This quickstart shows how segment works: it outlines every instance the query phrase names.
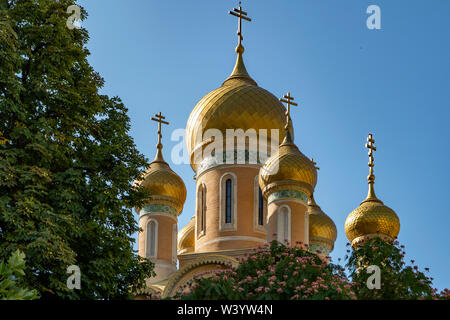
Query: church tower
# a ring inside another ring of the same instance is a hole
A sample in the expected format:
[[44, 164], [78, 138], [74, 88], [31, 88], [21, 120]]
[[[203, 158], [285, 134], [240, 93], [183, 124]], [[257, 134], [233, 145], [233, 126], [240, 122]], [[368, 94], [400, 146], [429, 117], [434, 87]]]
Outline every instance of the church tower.
[[[280, 99], [258, 85], [248, 73], [243, 60], [244, 48], [242, 44], [242, 21], [252, 21], [240, 6], [229, 13], [238, 18], [238, 44], [235, 50], [237, 55], [233, 71], [220, 87], [206, 94], [194, 107], [187, 121], [185, 138], [191, 166], [195, 173], [196, 186], [190, 195], [195, 202], [195, 211], [190, 221], [175, 236], [177, 216], [181, 211], [186, 197], [186, 190], [182, 181], [162, 158], [160, 126], [164, 122], [160, 116], [153, 120], [159, 121], [159, 139], [157, 155], [147, 171], [143, 185], [150, 189], [151, 199], [145, 207], [140, 210], [140, 224], [144, 231], [139, 237], [139, 253], [155, 260], [157, 277], [150, 279], [148, 290], [160, 290], [164, 288], [163, 297], [170, 297], [178, 292], [197, 275], [205, 276], [222, 268], [238, 267], [240, 257], [257, 247], [273, 240], [282, 242], [311, 244], [311, 250], [325, 256], [333, 249], [336, 233], [334, 222], [314, 203], [313, 195], [317, 180], [317, 169], [314, 162], [306, 157], [294, 143], [294, 133], [289, 107], [297, 105], [289, 93]], [[177, 255], [180, 269], [176, 270], [176, 258], [174, 251]], [[152, 232], [158, 226], [158, 233]], [[286, 109], [282, 102], [288, 104]]]
[[290, 244], [301, 243], [308, 244], [309, 240], [309, 216], [307, 210], [308, 200], [313, 194], [317, 179], [317, 173], [313, 162], [304, 155], [294, 143], [293, 139], [290, 132], [292, 131], [290, 113], [290, 105], [297, 105], [294, 101], [289, 92], [281, 101], [286, 102], [287, 106], [286, 115], [286, 124], [284, 129], [286, 134], [276, 153], [266, 161], [260, 170], [259, 177], [259, 183], [263, 193], [268, 202], [267, 231], [267, 241], [276, 240]]
[[238, 44], [236, 48], [237, 58], [234, 70], [218, 89], [211, 91], [198, 102], [191, 113], [187, 123], [186, 132], [187, 149], [190, 155], [191, 165], [196, 175], [196, 201], [194, 246], [196, 253], [201, 253], [249, 248], [264, 244], [266, 237], [265, 223], [267, 214], [267, 205], [258, 184], [258, 175], [261, 164], [265, 161], [270, 150], [270, 142], [273, 137], [277, 143], [284, 137], [284, 115], [285, 109], [278, 99], [268, 91], [258, 86], [248, 73], [243, 60], [244, 48], [242, 44], [242, 20], [251, 21], [240, 6], [229, 13], [238, 18]]
[[149, 192], [150, 197], [143, 208], [135, 208], [139, 215], [139, 226], [143, 231], [138, 234], [138, 251], [140, 256], [145, 257], [155, 263], [155, 270], [156, 276], [147, 280], [149, 284], [157, 283], [161, 280], [166, 279], [177, 270], [177, 231], [178, 216], [181, 212], [186, 198], [186, 188], [181, 178], [174, 172], [163, 158], [161, 141], [162, 137], [161, 130], [161, 124], [168, 124], [161, 112], [151, 119], [158, 122], [158, 137], [157, 152], [155, 158], [150, 164], [149, 168], [145, 171], [143, 180], [138, 183]]
[[373, 174], [374, 160], [373, 151], [376, 151], [375, 142], [371, 133], [368, 135], [366, 147], [369, 149], [369, 162], [370, 172], [367, 178], [368, 179], [369, 189], [366, 199], [361, 203], [359, 207], [352, 211], [348, 216], [345, 223], [345, 232], [353, 247], [364, 242], [367, 238], [380, 237], [389, 241], [393, 241], [398, 235], [400, 228], [400, 222], [396, 213], [390, 208], [384, 205], [382, 201], [377, 198], [374, 191], [375, 175]]

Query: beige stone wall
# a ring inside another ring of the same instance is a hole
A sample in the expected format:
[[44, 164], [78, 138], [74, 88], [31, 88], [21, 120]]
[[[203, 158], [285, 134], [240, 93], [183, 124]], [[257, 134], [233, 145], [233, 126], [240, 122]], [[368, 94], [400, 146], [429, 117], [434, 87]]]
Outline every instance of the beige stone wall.
[[308, 223], [306, 208], [306, 205], [301, 203], [297, 201], [287, 200], [279, 200], [268, 204], [267, 235], [267, 241], [270, 242], [277, 238], [272, 234], [277, 233], [278, 227], [277, 215], [281, 206], [286, 205], [290, 207], [291, 213], [291, 221], [290, 225], [291, 229], [291, 245], [295, 245], [296, 241], [300, 241], [304, 243], [308, 243], [308, 227], [307, 223]]
[[[203, 183], [206, 187], [206, 231], [204, 235], [199, 236], [198, 225], [196, 225], [195, 236], [195, 252], [203, 252], [254, 247], [265, 242], [266, 236], [264, 232], [256, 231], [254, 225], [254, 208], [255, 186], [255, 178], [259, 172], [259, 167], [255, 166], [242, 167], [236, 166], [222, 166], [201, 174], [197, 179], [197, 186]], [[221, 177], [228, 172], [232, 173], [236, 176], [237, 194], [237, 221], [236, 230], [219, 231], [220, 219], [220, 195], [221, 189], [220, 185]], [[196, 211], [199, 206], [197, 204]]]

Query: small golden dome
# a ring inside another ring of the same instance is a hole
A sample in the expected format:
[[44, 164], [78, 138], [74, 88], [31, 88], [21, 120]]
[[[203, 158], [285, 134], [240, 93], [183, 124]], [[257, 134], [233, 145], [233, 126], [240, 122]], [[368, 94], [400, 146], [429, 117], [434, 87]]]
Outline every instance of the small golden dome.
[[186, 199], [186, 188], [183, 181], [170, 167], [164, 160], [160, 148], [158, 148], [158, 151], [154, 161], [150, 163], [150, 165], [144, 173], [144, 179], [139, 184], [149, 191], [151, 200], [157, 200], [163, 204], [167, 204], [174, 207], [178, 214], [181, 212]]
[[195, 222], [196, 220], [194, 215], [189, 222], [178, 232], [178, 243], [177, 248], [178, 254], [189, 253], [187, 252], [192, 252], [194, 251], [195, 241], [194, 237], [195, 227]]
[[345, 232], [353, 247], [363, 242], [366, 238], [379, 237], [386, 238], [391, 241], [395, 239], [399, 233], [400, 229], [400, 222], [396, 213], [390, 208], [384, 205], [383, 202], [376, 197], [374, 189], [375, 178], [374, 171], [374, 157], [373, 152], [377, 149], [374, 145], [375, 141], [372, 134], [369, 133], [365, 147], [369, 149], [369, 161], [368, 165], [370, 169], [368, 177], [369, 190], [366, 199], [361, 203], [359, 207], [352, 211], [347, 218], [345, 222]]
[[386, 237], [390, 240], [395, 239], [399, 233], [400, 229], [400, 222], [396, 213], [390, 208], [384, 205], [382, 201], [376, 198], [374, 194], [370, 195], [370, 191], [367, 199], [362, 202], [361, 205], [350, 213], [345, 222], [345, 232], [353, 247], [354, 246], [363, 241], [365, 237], [369, 237], [377, 236]]
[[285, 188], [299, 188], [303, 191], [306, 191], [310, 196], [313, 192], [317, 181], [317, 171], [312, 161], [305, 156], [291, 140], [290, 133], [286, 137], [276, 153], [268, 159], [266, 161], [260, 170], [259, 177], [259, 184], [265, 196], [267, 195], [269, 191], [276, 191]]
[[309, 222], [309, 242], [310, 246], [315, 247], [323, 247], [328, 250], [327, 254], [333, 250], [334, 246], [337, 236], [337, 231], [336, 226], [332, 219], [322, 211], [320, 207], [316, 203], [312, 195], [308, 204]]
[[277, 98], [267, 90], [257, 86], [257, 84], [247, 73], [242, 57], [243, 50], [238, 50], [239, 45], [237, 49], [238, 55], [236, 64], [232, 73], [224, 83], [218, 88], [205, 95], [196, 105], [192, 111], [187, 122], [186, 131], [186, 138], [187, 150], [190, 156], [192, 168], [196, 171], [197, 165], [194, 160], [194, 151], [205, 145], [205, 141], [202, 140], [205, 132], [209, 129], [216, 129], [220, 130], [225, 138], [226, 134], [226, 129], [241, 129], [245, 131], [253, 128], [258, 136], [260, 129], [267, 129], [267, 142], [270, 146], [271, 133], [271, 129], [279, 129], [279, 142], [284, 138], [285, 108]]

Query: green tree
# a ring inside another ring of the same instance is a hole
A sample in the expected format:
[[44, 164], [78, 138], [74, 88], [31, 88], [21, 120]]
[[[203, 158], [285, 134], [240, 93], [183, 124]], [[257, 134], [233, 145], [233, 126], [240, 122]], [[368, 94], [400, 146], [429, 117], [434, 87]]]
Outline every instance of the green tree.
[[[346, 265], [350, 276], [354, 283], [353, 288], [357, 295], [358, 299], [367, 300], [378, 299], [389, 300], [402, 299], [400, 300], [413, 299], [450, 299], [448, 288], [439, 293], [432, 286], [432, 278], [424, 273], [430, 271], [427, 267], [422, 273], [412, 259], [412, 265], [407, 265], [404, 260], [405, 253], [403, 245], [399, 245], [398, 241], [390, 242], [378, 237], [372, 239], [368, 239], [362, 244], [356, 247], [349, 256], [346, 257], [347, 261]], [[370, 266], [375, 266], [379, 267], [380, 273], [380, 288], [374, 288], [370, 289], [367, 284], [368, 279], [374, 274], [366, 270]]]
[[[4, 143], [0, 145], [0, 259], [6, 260], [17, 248], [25, 253], [29, 262], [25, 267], [24, 285], [39, 291], [41, 298], [95, 299], [128, 298], [136, 289], [144, 287], [145, 278], [152, 275], [153, 263], [138, 257], [133, 248], [133, 234], [139, 230], [131, 208], [141, 205], [146, 195], [142, 190], [133, 188], [133, 181], [149, 163], [138, 150], [129, 134], [130, 122], [126, 108], [119, 98], [98, 94], [104, 80], [92, 69], [87, 60], [89, 52], [86, 48], [89, 33], [84, 29], [67, 29], [66, 22], [70, 14], [65, 12], [74, 0], [0, 0], [0, 130]], [[68, 266], [75, 264], [81, 268], [81, 290], [69, 290], [66, 285]], [[82, 20], [88, 14], [82, 9]]]
[[36, 290], [30, 290], [20, 287], [20, 279], [25, 275], [24, 271], [25, 265], [25, 254], [17, 250], [12, 255], [9, 259], [7, 263], [3, 261], [0, 262], [0, 300], [26, 300], [37, 299], [38, 295]]

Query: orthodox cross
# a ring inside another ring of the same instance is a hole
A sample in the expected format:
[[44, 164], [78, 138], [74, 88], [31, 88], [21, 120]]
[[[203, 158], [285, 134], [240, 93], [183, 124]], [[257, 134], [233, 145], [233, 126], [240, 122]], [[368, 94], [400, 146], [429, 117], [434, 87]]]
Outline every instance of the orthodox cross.
[[162, 119], [166, 119], [165, 118], [160, 111], [159, 114], [155, 114], [155, 117], [157, 118], [152, 117], [151, 120], [158, 122], [158, 149], [161, 148], [162, 148], [161, 140], [162, 136], [161, 129], [161, 125], [162, 123], [167, 125], [170, 124]]
[[370, 168], [370, 173], [369, 178], [368, 176], [369, 181], [374, 181], [375, 178], [373, 174], [374, 160], [373, 151], [376, 151], [376, 147], [374, 145], [375, 141], [372, 134], [369, 134], [367, 138], [367, 142], [365, 145], [365, 147], [369, 149], [368, 156], [369, 154], [369, 161], [368, 165]]
[[298, 106], [298, 104], [293, 102], [294, 99], [295, 98], [290, 95], [290, 92], [283, 96], [285, 97], [278, 99], [282, 102], [286, 103], [287, 107], [286, 115], [287, 117], [287, 122], [289, 122], [290, 118], [290, 106]]
[[315, 159], [311, 158], [311, 161], [313, 165], [316, 170], [320, 170], [320, 168], [316, 166], [318, 164], [313, 160]]
[[234, 8], [233, 11], [229, 11], [229, 14], [238, 17], [238, 29], [237, 34], [239, 37], [239, 45], [241, 45], [241, 41], [243, 40], [242, 31], [242, 19], [243, 19], [250, 22], [252, 20], [248, 17], [247, 16], [247, 12], [243, 11], [241, 6], [241, 2], [239, 0], [239, 7], [238, 9]]

